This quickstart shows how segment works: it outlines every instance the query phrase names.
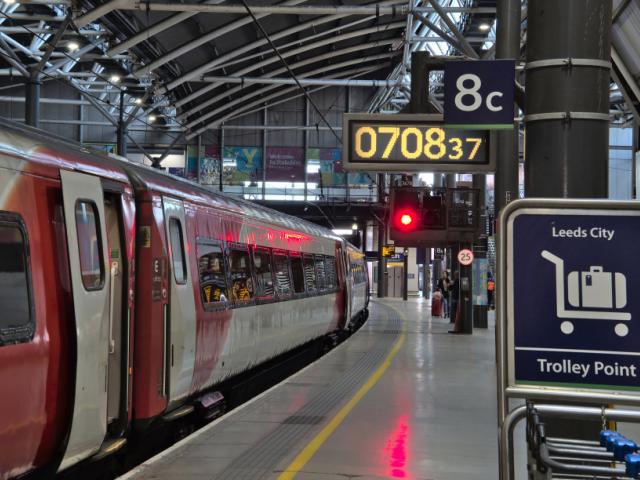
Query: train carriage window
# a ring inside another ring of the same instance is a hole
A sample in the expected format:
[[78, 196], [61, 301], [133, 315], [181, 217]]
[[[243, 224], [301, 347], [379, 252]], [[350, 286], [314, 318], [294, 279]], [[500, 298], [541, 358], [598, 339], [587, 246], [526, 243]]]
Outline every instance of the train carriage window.
[[331, 290], [335, 289], [337, 285], [336, 270], [336, 259], [330, 255], [325, 258], [326, 288]]
[[254, 296], [254, 289], [253, 280], [251, 275], [250, 258], [248, 250], [230, 249], [231, 278], [231, 299], [236, 303], [243, 303], [251, 300]]
[[227, 302], [229, 297], [226, 279], [226, 274], [224, 254], [221, 247], [213, 242], [202, 240], [197, 240], [198, 258], [198, 264], [201, 294], [203, 304], [205, 308], [214, 305]]
[[314, 292], [316, 289], [315, 266], [314, 258], [310, 255], [304, 255], [303, 259], [304, 267], [304, 275], [306, 286], [306, 292]]
[[15, 215], [0, 214], [0, 303], [4, 312], [0, 316], [0, 345], [27, 341], [32, 338], [35, 326], [32, 317], [30, 294], [30, 282], [26, 234], [19, 219]]
[[315, 258], [315, 269], [317, 285], [317, 290], [325, 290], [326, 286], [325, 264], [322, 256], [318, 255]]
[[305, 274], [304, 270], [302, 257], [298, 254], [291, 254], [291, 269], [293, 282], [294, 292], [297, 293], [303, 293], [305, 290]]
[[77, 200], [75, 208], [75, 216], [78, 241], [79, 256], [81, 271], [81, 276], [84, 287], [87, 291], [92, 291], [101, 290], [104, 285], [104, 272], [102, 244], [100, 232], [98, 211], [94, 202], [83, 200]]
[[274, 293], [274, 286], [271, 261], [271, 252], [267, 249], [255, 249], [253, 253], [254, 265], [254, 270], [256, 281], [256, 296], [261, 297], [273, 297]]
[[181, 222], [175, 218], [171, 218], [169, 223], [170, 245], [172, 257], [174, 276], [176, 283], [181, 284], [185, 284], [187, 275], [182, 232]]
[[275, 277], [276, 283], [276, 291], [279, 296], [285, 296], [290, 295], [292, 290], [291, 279], [289, 271], [289, 263], [287, 254], [283, 252], [282, 253], [274, 252]]

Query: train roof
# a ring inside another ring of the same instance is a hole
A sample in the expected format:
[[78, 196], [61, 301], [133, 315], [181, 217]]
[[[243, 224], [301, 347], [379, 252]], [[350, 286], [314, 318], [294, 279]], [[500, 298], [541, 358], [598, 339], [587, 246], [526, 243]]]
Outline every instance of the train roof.
[[160, 170], [91, 148], [38, 129], [0, 118], [0, 151], [12, 156], [17, 156], [27, 160], [71, 170], [77, 170], [108, 178], [125, 182], [151, 189], [167, 195], [178, 196], [200, 204], [207, 205], [243, 216], [247, 216], [277, 226], [298, 230], [307, 234], [346, 242], [343, 238], [324, 227], [252, 202], [220, 192], [191, 181], [170, 175]]

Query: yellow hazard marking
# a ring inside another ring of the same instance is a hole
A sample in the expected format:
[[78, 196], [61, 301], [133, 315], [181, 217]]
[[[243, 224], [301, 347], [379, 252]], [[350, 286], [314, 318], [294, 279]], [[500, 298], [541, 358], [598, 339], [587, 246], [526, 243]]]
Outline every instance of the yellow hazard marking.
[[394, 358], [404, 343], [406, 336], [406, 318], [401, 312], [391, 305], [386, 305], [396, 311], [403, 320], [402, 332], [383, 362], [367, 381], [346, 404], [340, 410], [315, 438], [304, 448], [284, 471], [279, 475], [278, 480], [292, 480], [304, 467], [336, 429], [340, 425], [353, 409], [376, 384], [384, 374], [391, 364]]

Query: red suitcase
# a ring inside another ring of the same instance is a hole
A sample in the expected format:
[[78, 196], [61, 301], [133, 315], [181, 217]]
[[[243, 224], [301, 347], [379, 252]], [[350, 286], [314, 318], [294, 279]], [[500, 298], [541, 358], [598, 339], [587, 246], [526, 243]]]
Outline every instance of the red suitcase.
[[432, 299], [431, 316], [434, 317], [441, 317], [443, 314], [443, 306], [442, 297], [440, 296], [434, 296]]

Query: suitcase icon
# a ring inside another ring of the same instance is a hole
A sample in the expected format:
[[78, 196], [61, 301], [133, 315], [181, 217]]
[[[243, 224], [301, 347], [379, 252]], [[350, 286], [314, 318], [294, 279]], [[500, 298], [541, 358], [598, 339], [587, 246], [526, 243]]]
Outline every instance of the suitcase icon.
[[619, 273], [604, 272], [602, 266], [591, 266], [589, 272], [571, 272], [568, 276], [568, 301], [571, 306], [581, 308], [606, 308], [610, 309], [614, 308], [614, 298], [616, 309], [624, 308], [627, 302], [626, 293], [626, 278], [623, 274]]
[[[556, 310], [558, 318], [571, 319], [593, 319], [623, 322], [631, 320], [631, 314], [627, 312], [614, 311], [624, 308], [627, 303], [627, 296], [626, 277], [621, 273], [605, 272], [602, 266], [591, 266], [588, 271], [573, 271], [567, 277], [567, 299], [570, 306], [576, 310], [566, 309], [565, 300], [565, 285], [564, 260], [548, 251], [543, 249], [541, 256], [555, 265], [556, 301]], [[626, 336], [630, 330], [625, 323], [617, 323], [613, 329], [618, 336]], [[571, 321], [563, 321], [560, 326], [561, 331], [567, 335], [573, 333], [575, 327]]]

